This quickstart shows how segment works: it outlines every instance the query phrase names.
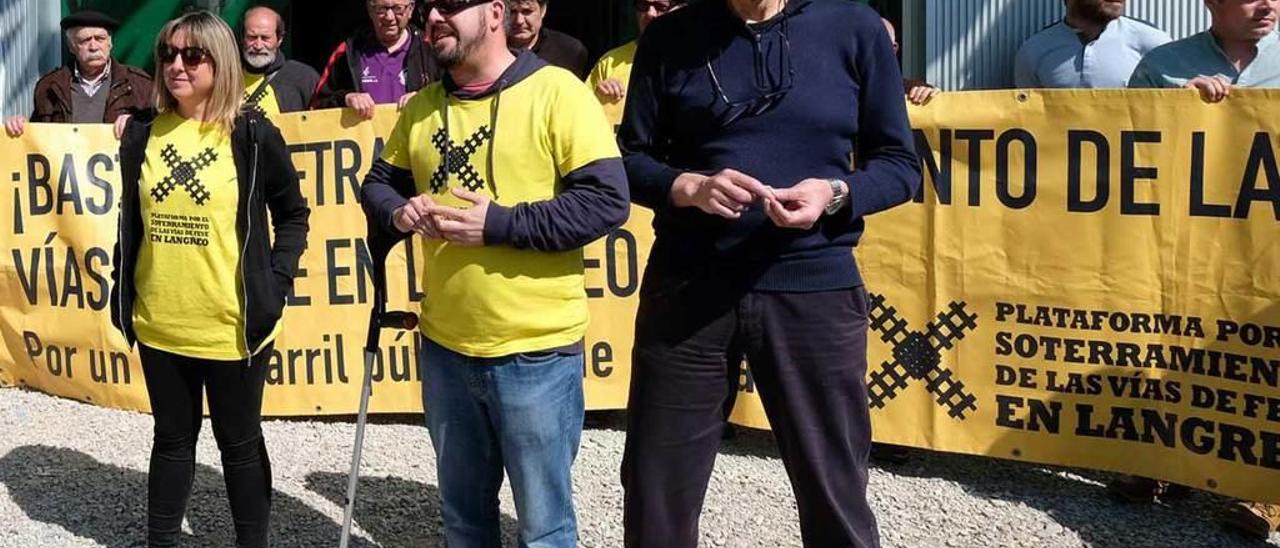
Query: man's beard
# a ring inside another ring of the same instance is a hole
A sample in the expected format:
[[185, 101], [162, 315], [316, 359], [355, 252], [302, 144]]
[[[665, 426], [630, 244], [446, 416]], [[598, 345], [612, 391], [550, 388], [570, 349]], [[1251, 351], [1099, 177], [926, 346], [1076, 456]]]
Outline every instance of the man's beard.
[[469, 39], [464, 40], [460, 34], [456, 33], [454, 35], [457, 45], [450, 50], [442, 52], [437, 50], [435, 53], [440, 64], [446, 68], [451, 68], [456, 66], [465, 60], [478, 49], [482, 41], [488, 33], [487, 27], [482, 26], [479, 35]]
[[1093, 5], [1085, 3], [1080, 6], [1079, 15], [1087, 20], [1100, 25], [1105, 25], [1118, 18], [1121, 14], [1113, 14], [1109, 13], [1103, 4]]
[[274, 50], [269, 50], [265, 52], [259, 53], [248, 51], [244, 53], [245, 60], [251, 67], [260, 69], [268, 66], [276, 60], [277, 52]]

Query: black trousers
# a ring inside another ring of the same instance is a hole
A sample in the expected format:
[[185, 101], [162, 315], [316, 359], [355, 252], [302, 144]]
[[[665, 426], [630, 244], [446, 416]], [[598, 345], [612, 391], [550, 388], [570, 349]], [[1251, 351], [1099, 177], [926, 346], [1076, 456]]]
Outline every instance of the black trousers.
[[183, 357], [139, 344], [140, 356], [155, 423], [148, 481], [148, 546], [177, 546], [182, 521], [191, 491], [195, 464], [195, 451], [203, 414], [202, 393], [207, 392], [211, 422], [223, 465], [226, 488], [239, 547], [266, 547], [268, 542], [271, 484], [270, 465], [260, 426], [266, 364], [271, 352], [270, 344], [255, 356], [247, 367], [244, 361], [218, 361]]
[[622, 464], [625, 538], [628, 547], [684, 548], [697, 546], [699, 516], [725, 424], [734, 401], [743, 357], [748, 361], [796, 497], [804, 546], [878, 548], [879, 536], [874, 515], [866, 500], [867, 470], [871, 433], [865, 378], [868, 298], [863, 288], [807, 293], [758, 292], [724, 286], [711, 281], [689, 281], [647, 272], [638, 310], [625, 452]]

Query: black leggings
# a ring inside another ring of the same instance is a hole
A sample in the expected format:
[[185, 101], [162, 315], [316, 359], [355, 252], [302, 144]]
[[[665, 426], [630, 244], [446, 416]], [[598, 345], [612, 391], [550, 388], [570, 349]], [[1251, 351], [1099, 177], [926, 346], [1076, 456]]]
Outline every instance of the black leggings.
[[148, 546], [177, 546], [182, 521], [192, 486], [196, 446], [203, 414], [202, 391], [207, 391], [210, 415], [215, 438], [221, 453], [226, 485], [239, 548], [267, 546], [268, 539], [271, 487], [270, 465], [260, 426], [266, 364], [271, 352], [270, 344], [255, 356], [248, 367], [244, 361], [217, 361], [180, 356], [139, 344], [141, 360], [155, 423], [148, 482]]

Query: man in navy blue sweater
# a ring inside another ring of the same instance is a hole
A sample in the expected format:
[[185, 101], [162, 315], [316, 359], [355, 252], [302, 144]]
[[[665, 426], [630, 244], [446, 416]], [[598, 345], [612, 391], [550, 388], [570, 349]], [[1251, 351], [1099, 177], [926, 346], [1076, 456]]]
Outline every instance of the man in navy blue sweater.
[[870, 426], [865, 380], [868, 299], [852, 253], [868, 216], [909, 200], [921, 184], [902, 92], [902, 78], [888, 37], [875, 11], [847, 0], [704, 0], [654, 22], [640, 39], [619, 139], [635, 202], [655, 210], [655, 241], [644, 277], [637, 320], [626, 449], [622, 466], [627, 546], [696, 547], [699, 514], [744, 357], [748, 360], [795, 492], [805, 545], [878, 547], [878, 531], [866, 495]]

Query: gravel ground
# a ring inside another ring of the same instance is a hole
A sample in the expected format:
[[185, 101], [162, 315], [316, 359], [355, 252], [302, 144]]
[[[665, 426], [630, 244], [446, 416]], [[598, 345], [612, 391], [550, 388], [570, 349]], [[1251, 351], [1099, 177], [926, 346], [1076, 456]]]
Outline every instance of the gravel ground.
[[[1170, 505], [1132, 507], [1110, 501], [1101, 490], [1106, 474], [955, 455], [916, 452], [908, 463], [873, 466], [871, 491], [885, 547], [1161, 547], [1280, 546], [1280, 534], [1272, 535], [1269, 543], [1255, 542], [1219, 530], [1212, 516], [1226, 501], [1203, 493]], [[139, 546], [144, 536], [146, 473], [152, 420], [147, 415], [101, 408], [18, 389], [0, 389], [0, 546]], [[336, 419], [319, 421], [270, 420], [264, 425], [274, 474], [273, 544], [277, 546], [336, 546], [355, 421]], [[357, 517], [359, 546], [437, 546], [440, 514], [430, 443], [414, 417], [377, 417], [367, 432]], [[767, 547], [800, 546], [794, 499], [768, 433], [748, 431], [723, 444], [702, 518], [702, 545], [718, 547]], [[617, 477], [625, 433], [613, 427], [585, 431], [574, 478], [583, 547], [621, 546], [621, 491]], [[233, 542], [217, 452], [207, 420], [200, 445], [186, 546], [231, 546]], [[515, 513], [508, 492], [503, 491], [503, 526], [510, 545]]]

